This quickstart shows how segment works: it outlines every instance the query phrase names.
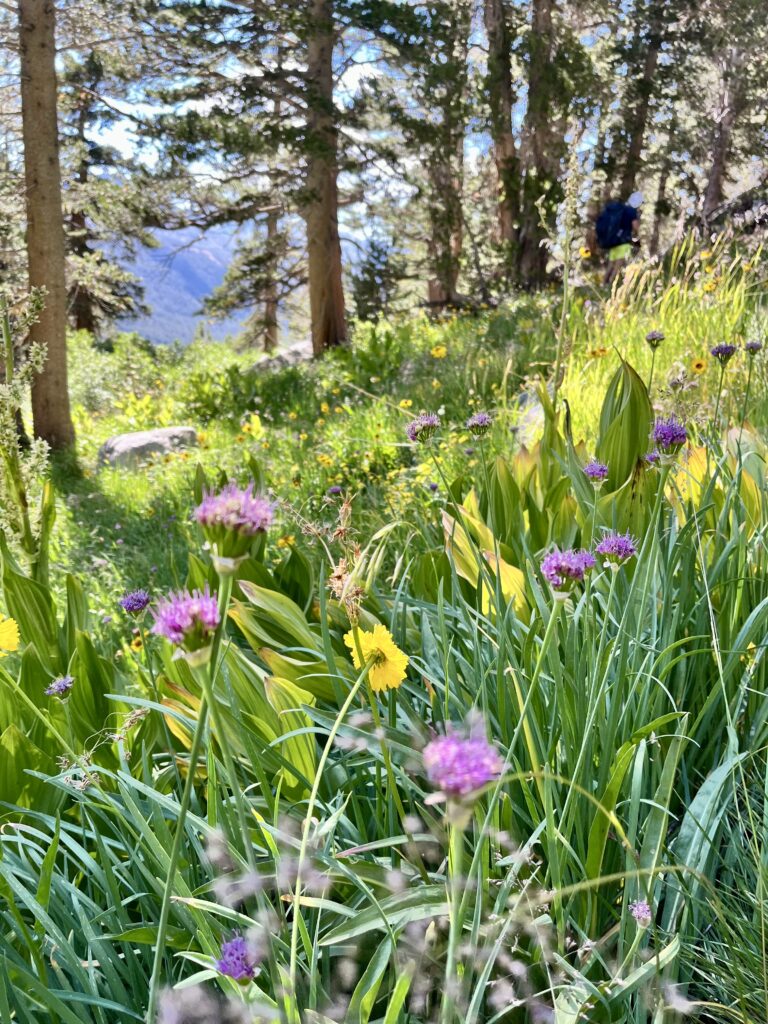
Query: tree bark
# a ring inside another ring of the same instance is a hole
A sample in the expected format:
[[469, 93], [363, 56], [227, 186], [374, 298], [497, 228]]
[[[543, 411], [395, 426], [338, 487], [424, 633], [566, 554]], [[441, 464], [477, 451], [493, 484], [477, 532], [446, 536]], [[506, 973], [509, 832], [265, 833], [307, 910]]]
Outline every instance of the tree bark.
[[628, 126], [628, 144], [621, 181], [620, 192], [622, 198], [626, 200], [636, 187], [637, 176], [641, 167], [641, 160], [654, 86], [654, 81], [661, 45], [661, 36], [654, 28], [650, 29], [641, 76], [635, 83], [635, 103], [627, 114], [625, 122]]
[[308, 271], [313, 353], [319, 357], [326, 349], [346, 343], [347, 334], [342, 275], [341, 251], [338, 226], [338, 138], [333, 97], [333, 73], [332, 62], [334, 42], [333, 0], [312, 0], [309, 10], [310, 33], [308, 43], [307, 75], [308, 91], [306, 197], [305, 217], [307, 229]]
[[[264, 300], [264, 329], [263, 340], [265, 352], [269, 353], [274, 351], [278, 346], [278, 287], [276, 277], [276, 270], [273, 264], [271, 271], [271, 277], [267, 285]], [[277, 243], [279, 220], [279, 214], [277, 209], [268, 212], [266, 221], [267, 235], [266, 243], [268, 252], [274, 253]]]
[[58, 140], [57, 107], [57, 87], [55, 65], [55, 10], [53, 0], [18, 0], [18, 15], [21, 69], [21, 96], [26, 198], [28, 272], [30, 288], [46, 288], [45, 305], [38, 322], [30, 329], [30, 341], [44, 344], [48, 350], [44, 370], [36, 377], [32, 390], [34, 433], [57, 449], [68, 447], [74, 442], [74, 430], [70, 414], [67, 375], [66, 325], [67, 319], [67, 298], [65, 276], [65, 250]]
[[428, 302], [434, 306], [455, 306], [458, 295], [458, 281], [463, 241], [462, 183], [463, 179], [463, 136], [460, 151], [457, 143], [453, 162], [449, 159], [447, 154], [435, 153], [429, 173], [430, 183], [429, 214], [430, 226], [429, 263], [434, 276], [428, 281]]
[[511, 65], [511, 42], [505, 0], [484, 0], [484, 18], [488, 41], [488, 66], [487, 83], [490, 111], [490, 126], [493, 145], [493, 154], [498, 183], [498, 236], [503, 249], [508, 277], [512, 274], [519, 234], [519, 215], [520, 165], [512, 125], [514, 98]]
[[558, 141], [552, 128], [554, 81], [555, 83], [553, 13], [556, 0], [533, 0], [529, 40], [528, 69], [528, 100], [523, 129], [523, 181], [522, 188], [519, 272], [521, 283], [527, 287], [537, 287], [546, 281], [547, 252], [544, 243], [546, 238], [539, 201], [551, 206], [558, 188], [562, 138]]
[[721, 89], [720, 110], [715, 129], [711, 152], [711, 162], [703, 204], [703, 215], [706, 221], [722, 202], [725, 194], [724, 189], [734, 129], [737, 121], [743, 109], [745, 100], [744, 67], [745, 55], [736, 49], [729, 51], [724, 60], [721, 78]]

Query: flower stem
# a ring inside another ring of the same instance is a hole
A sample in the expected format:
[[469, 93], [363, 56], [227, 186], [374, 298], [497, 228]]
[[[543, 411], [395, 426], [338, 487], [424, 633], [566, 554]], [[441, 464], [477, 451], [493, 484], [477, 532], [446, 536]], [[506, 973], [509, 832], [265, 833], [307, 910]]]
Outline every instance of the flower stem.
[[741, 444], [742, 436], [747, 413], [752, 375], [753, 365], [753, 357], [750, 357], [747, 381], [741, 419], [739, 438], [739, 447]]
[[[360, 688], [367, 677], [371, 664], [367, 663], [364, 667], [351, 689], [334, 722], [317, 766], [304, 820], [297, 864], [295, 885], [292, 903], [293, 909], [293, 916], [291, 932], [289, 970], [289, 995], [296, 1003], [296, 989], [298, 950], [298, 940], [303, 867], [307, 852], [310, 830], [323, 772], [340, 727]], [[298, 1023], [299, 1017], [295, 1014], [292, 1021]]]
[[[185, 833], [185, 824], [194, 788], [195, 775], [206, 728], [209, 707], [207, 697], [208, 691], [204, 686], [189, 757], [188, 771], [177, 818], [177, 823], [169, 860], [167, 877], [163, 894], [152, 973], [149, 984], [149, 995], [146, 1019], [147, 1024], [155, 1024], [156, 1009], [169, 922], [171, 901], [182, 843]], [[219, 592], [219, 623], [212, 643], [211, 654], [206, 670], [210, 675], [210, 690], [215, 676], [221, 639], [226, 626], [226, 611], [228, 606], [232, 583], [230, 578], [226, 584], [223, 580]]]
[[456, 1004], [455, 993], [459, 986], [459, 979], [454, 977], [457, 961], [457, 950], [460, 943], [463, 921], [461, 912], [463, 885], [462, 875], [464, 854], [464, 829], [458, 824], [451, 824], [450, 830], [448, 867], [447, 867], [450, 902], [449, 931], [444, 989], [441, 1010], [441, 1024], [451, 1024], [455, 1020]]

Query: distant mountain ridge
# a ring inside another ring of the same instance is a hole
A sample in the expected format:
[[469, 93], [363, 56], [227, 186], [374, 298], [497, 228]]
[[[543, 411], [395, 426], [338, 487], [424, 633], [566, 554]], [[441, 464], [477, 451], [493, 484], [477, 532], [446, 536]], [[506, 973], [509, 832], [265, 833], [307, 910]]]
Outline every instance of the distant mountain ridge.
[[145, 291], [145, 304], [150, 307], [150, 315], [119, 320], [118, 327], [123, 330], [139, 332], [155, 344], [190, 343], [201, 328], [211, 337], [219, 339], [238, 332], [247, 317], [247, 312], [222, 320], [213, 320], [200, 312], [204, 300], [222, 281], [233, 255], [236, 232], [230, 228], [212, 228], [202, 235], [195, 229], [155, 232], [159, 244], [157, 248], [142, 248], [133, 264], [127, 267], [142, 281]]

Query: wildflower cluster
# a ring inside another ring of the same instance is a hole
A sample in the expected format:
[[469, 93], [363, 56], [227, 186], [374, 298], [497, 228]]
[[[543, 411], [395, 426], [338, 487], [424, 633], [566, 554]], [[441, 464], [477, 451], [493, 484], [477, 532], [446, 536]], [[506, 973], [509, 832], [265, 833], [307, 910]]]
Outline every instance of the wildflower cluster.
[[197, 652], [208, 647], [219, 624], [220, 618], [216, 597], [211, 596], [207, 583], [204, 590], [184, 591], [173, 593], [159, 603], [156, 609], [153, 631], [189, 653]]
[[738, 349], [735, 344], [723, 342], [713, 347], [710, 351], [712, 356], [716, 358], [724, 368], [727, 365]]
[[430, 439], [440, 427], [440, 419], [436, 414], [430, 413], [422, 413], [409, 423], [406, 432], [409, 441], [414, 442], [424, 442]]
[[555, 592], [565, 592], [571, 589], [575, 584], [583, 581], [587, 571], [593, 568], [597, 562], [594, 557], [589, 551], [569, 549], [564, 551], [555, 550], [546, 555], [542, 561], [541, 566], [542, 574]]
[[464, 799], [474, 794], [499, 777], [503, 767], [503, 763], [495, 747], [483, 736], [464, 737], [454, 732], [450, 732], [429, 742], [424, 749], [423, 758], [427, 778], [435, 788], [451, 799]]
[[656, 420], [652, 431], [651, 438], [661, 456], [671, 456], [681, 449], [687, 440], [686, 426], [673, 416]]
[[223, 559], [237, 559], [246, 554], [254, 537], [268, 530], [273, 520], [274, 508], [271, 502], [261, 495], [255, 494], [253, 481], [243, 490], [231, 481], [217, 493], [207, 493], [200, 504], [194, 511], [194, 518], [202, 526], [206, 539], [213, 546], [216, 557]]

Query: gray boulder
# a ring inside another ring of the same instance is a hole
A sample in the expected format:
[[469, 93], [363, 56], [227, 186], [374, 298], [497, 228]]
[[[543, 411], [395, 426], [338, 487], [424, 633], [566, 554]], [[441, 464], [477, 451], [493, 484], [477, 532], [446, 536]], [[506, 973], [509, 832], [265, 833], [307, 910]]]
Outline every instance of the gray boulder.
[[101, 447], [98, 454], [98, 466], [110, 465], [117, 467], [136, 467], [152, 455], [161, 455], [196, 446], [197, 442], [197, 433], [194, 428], [185, 426], [160, 428], [117, 435], [108, 439]]
[[309, 361], [313, 358], [313, 352], [311, 340], [305, 340], [283, 349], [271, 356], [267, 355], [254, 364], [252, 371], [261, 374], [272, 373], [289, 367], [296, 366]]

